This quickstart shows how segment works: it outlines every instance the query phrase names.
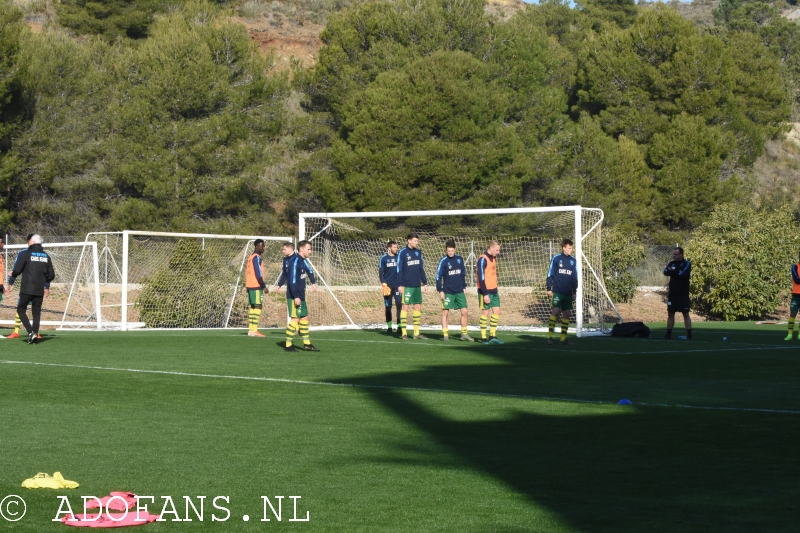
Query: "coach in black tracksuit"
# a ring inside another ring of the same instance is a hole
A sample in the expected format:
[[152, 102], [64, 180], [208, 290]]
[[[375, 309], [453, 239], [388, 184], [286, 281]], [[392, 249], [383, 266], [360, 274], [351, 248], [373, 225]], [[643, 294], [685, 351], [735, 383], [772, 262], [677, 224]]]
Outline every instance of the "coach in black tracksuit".
[[[17, 312], [23, 325], [28, 333], [28, 344], [35, 343], [38, 335], [42, 305], [45, 291], [51, 281], [55, 278], [55, 274], [51, 258], [43, 249], [41, 236], [34, 235], [27, 250], [22, 251], [17, 257], [9, 281], [9, 286], [13, 286], [17, 277], [22, 275]], [[32, 306], [33, 326], [29, 321], [26, 312], [29, 302]]]
[[687, 335], [678, 338], [682, 340], [692, 340], [692, 325], [689, 313], [690, 307], [690, 287], [691, 263], [684, 258], [684, 252], [682, 247], [676, 247], [673, 251], [673, 261], [669, 262], [664, 271], [664, 275], [669, 277], [668, 312], [667, 330], [665, 338], [670, 340], [674, 324], [676, 311], [683, 314]]

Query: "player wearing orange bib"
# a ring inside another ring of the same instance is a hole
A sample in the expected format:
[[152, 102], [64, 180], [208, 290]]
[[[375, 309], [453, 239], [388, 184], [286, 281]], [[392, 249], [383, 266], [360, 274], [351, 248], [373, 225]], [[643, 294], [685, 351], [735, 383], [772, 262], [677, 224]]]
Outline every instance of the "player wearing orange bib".
[[[478, 289], [479, 308], [481, 312], [480, 321], [480, 331], [483, 344], [505, 344], [495, 336], [500, 314], [500, 300], [498, 292], [497, 269], [497, 257], [502, 246], [494, 239], [485, 253], [480, 256], [477, 263], [476, 274]], [[487, 340], [487, 322], [489, 327], [489, 336]]]
[[263, 294], [269, 292], [263, 279], [263, 265], [261, 257], [265, 249], [265, 245], [263, 239], [256, 239], [254, 242], [254, 251], [249, 257], [246, 264], [246, 285], [250, 307], [248, 327], [248, 336], [259, 337], [266, 337], [258, 331], [258, 325], [262, 311], [262, 306]]
[[800, 308], [800, 263], [794, 264], [791, 269], [792, 279], [792, 295], [790, 307], [790, 316], [788, 322], [788, 334], [785, 340], [788, 341], [792, 340], [793, 336], [795, 319]]
[[[5, 290], [4, 286], [5, 282], [5, 277], [6, 273], [4, 265], [4, 260], [2, 255], [0, 254], [0, 302], [2, 302], [3, 294]], [[5, 244], [5, 240], [0, 236], [0, 253], [4, 249]], [[5, 338], [4, 336], [0, 335], [0, 338]]]

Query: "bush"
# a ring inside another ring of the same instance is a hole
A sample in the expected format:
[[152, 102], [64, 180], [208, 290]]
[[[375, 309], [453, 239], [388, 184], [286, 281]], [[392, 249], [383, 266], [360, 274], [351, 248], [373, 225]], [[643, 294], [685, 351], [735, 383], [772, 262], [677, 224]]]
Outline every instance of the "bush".
[[602, 256], [605, 285], [611, 299], [615, 302], [630, 302], [635, 294], [638, 283], [635, 277], [630, 273], [630, 269], [638, 265], [645, 259], [646, 253], [644, 245], [638, 240], [637, 235], [614, 227], [604, 229]]
[[136, 306], [139, 310], [140, 319], [149, 328], [224, 327], [229, 294], [224, 287], [219, 287], [220, 279], [226, 279], [222, 271], [225, 267], [219, 255], [209, 248], [204, 249], [198, 239], [182, 239], [177, 245], [169, 261], [167, 269], [157, 272], [143, 284]]
[[687, 247], [686, 254], [693, 264], [692, 272], [691, 295], [699, 310], [712, 317], [724, 320], [756, 319], [775, 310], [791, 285], [789, 269], [797, 259], [800, 238], [790, 209], [768, 210], [756, 210], [736, 204], [722, 204], [715, 209], [708, 220], [696, 232]]

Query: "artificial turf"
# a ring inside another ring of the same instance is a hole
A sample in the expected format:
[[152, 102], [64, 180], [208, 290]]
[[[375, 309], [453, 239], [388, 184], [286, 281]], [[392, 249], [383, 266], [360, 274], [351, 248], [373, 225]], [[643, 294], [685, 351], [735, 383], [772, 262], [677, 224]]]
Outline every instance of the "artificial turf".
[[[38, 346], [11, 340], [0, 340], [0, 500], [14, 494], [25, 498], [28, 513], [18, 522], [0, 521], [0, 530], [41, 532], [67, 530], [54, 520], [61, 504], [56, 496], [67, 495], [75, 512], [81, 512], [81, 497], [125, 490], [156, 497], [148, 511], [158, 514], [170, 495], [180, 518], [186, 518], [185, 497], [206, 496], [203, 522], [190, 512], [191, 521], [146, 524], [136, 531], [232, 531], [283, 530], [334, 532], [552, 532], [796, 531], [800, 520], [800, 464], [796, 452], [800, 434], [800, 341], [785, 342], [783, 326], [756, 326], [751, 323], [708, 323], [696, 325], [692, 342], [655, 340], [663, 334], [663, 324], [654, 328], [654, 339], [583, 338], [568, 346], [547, 346], [540, 334], [500, 333], [504, 347], [442, 341], [435, 332], [428, 341], [403, 341], [375, 331], [313, 332], [312, 339], [322, 352], [289, 354], [281, 350], [282, 332], [269, 330], [267, 339], [248, 338], [243, 332], [50, 332]], [[82, 485], [74, 490], [27, 490], [19, 484], [39, 472], [57, 472]], [[266, 495], [277, 511], [278, 496], [284, 496], [280, 523], [261, 498]], [[291, 496], [297, 496], [297, 517], [311, 520], [295, 523]], [[633, 405], [616, 405], [624, 397]]]

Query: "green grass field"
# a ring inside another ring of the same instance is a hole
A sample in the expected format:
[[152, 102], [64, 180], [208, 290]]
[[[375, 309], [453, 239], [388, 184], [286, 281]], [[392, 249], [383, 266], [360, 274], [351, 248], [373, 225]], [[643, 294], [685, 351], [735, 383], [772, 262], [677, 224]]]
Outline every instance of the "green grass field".
[[[311, 332], [319, 353], [286, 354], [279, 346], [283, 333], [269, 330], [267, 339], [252, 339], [237, 331], [210, 332], [50, 333], [41, 344], [29, 346], [20, 340], [0, 340], [0, 496], [21, 495], [28, 512], [19, 522], [0, 521], [0, 531], [66, 531], [66, 526], [52, 521], [59, 508], [58, 495], [66, 495], [77, 513], [83, 496], [126, 490], [157, 498], [148, 510], [158, 514], [170, 495], [181, 518], [185, 518], [184, 496], [206, 496], [204, 521], [151, 523], [136, 531], [232, 531], [281, 530], [327, 532], [736, 532], [797, 531], [800, 523], [800, 341], [784, 342], [785, 326], [756, 326], [751, 323], [697, 324], [693, 342], [663, 341], [663, 324], [654, 326], [654, 340], [599, 338], [578, 339], [573, 346], [547, 346], [542, 335], [501, 334], [507, 345], [494, 347], [452, 341], [445, 345], [435, 332], [428, 341], [401, 341], [378, 332]], [[58, 472], [82, 485], [74, 490], [27, 490], [20, 482], [40, 472]], [[226, 522], [211, 522], [228, 514], [210, 505], [215, 496], [228, 496], [230, 516]], [[266, 523], [262, 495], [277, 507], [277, 496], [284, 496], [280, 523], [267, 507]], [[294, 522], [291, 496], [298, 496], [298, 518], [310, 512], [309, 522]], [[634, 405], [616, 405], [624, 397]]]

